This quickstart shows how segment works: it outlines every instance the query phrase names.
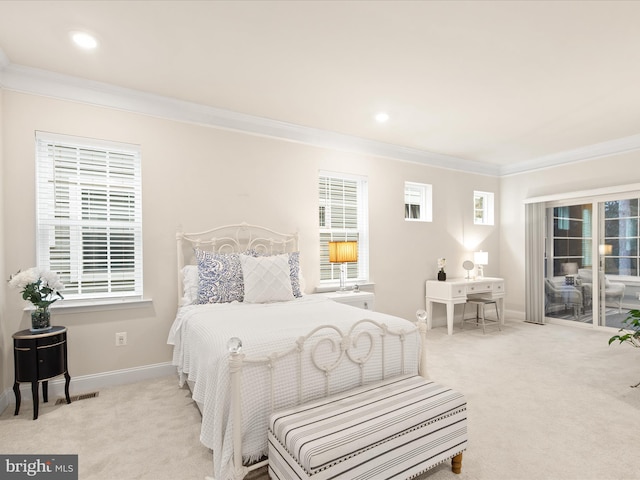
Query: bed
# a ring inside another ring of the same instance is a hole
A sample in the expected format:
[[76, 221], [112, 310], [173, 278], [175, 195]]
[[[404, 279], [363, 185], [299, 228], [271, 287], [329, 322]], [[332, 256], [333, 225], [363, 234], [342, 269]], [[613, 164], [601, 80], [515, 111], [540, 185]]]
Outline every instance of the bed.
[[[251, 469], [261, 466], [267, 453], [268, 416], [274, 411], [395, 375], [425, 372], [423, 342], [425, 330], [407, 320], [338, 303], [323, 296], [304, 294], [304, 279], [300, 268], [297, 234], [281, 234], [270, 229], [242, 223], [221, 227], [193, 234], [177, 233], [178, 283], [179, 306], [167, 343], [174, 345], [173, 362], [177, 368], [180, 386], [188, 385], [202, 415], [200, 439], [213, 453], [213, 471], [216, 479], [241, 478]], [[343, 356], [351, 361], [339, 362]]]

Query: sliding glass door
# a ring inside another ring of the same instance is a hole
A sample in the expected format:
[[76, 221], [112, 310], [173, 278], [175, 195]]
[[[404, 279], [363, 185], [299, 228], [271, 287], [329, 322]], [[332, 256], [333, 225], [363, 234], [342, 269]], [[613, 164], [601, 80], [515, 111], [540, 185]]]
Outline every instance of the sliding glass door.
[[[545, 315], [551, 318], [584, 323], [593, 323], [591, 294], [593, 281], [586, 279], [594, 269], [593, 254], [593, 203], [555, 206], [547, 208], [547, 222], [545, 249]], [[595, 270], [598, 266], [596, 261]]]
[[626, 199], [607, 201], [599, 203], [600, 225], [600, 238], [599, 245], [601, 280], [599, 285], [600, 325], [619, 328], [629, 309], [639, 307], [640, 278], [638, 268], [639, 255], [638, 244], [640, 236], [639, 227], [639, 198]]
[[640, 290], [639, 259], [639, 198], [593, 202], [586, 202], [564, 205], [549, 205], [546, 210], [544, 272], [545, 316], [549, 319], [599, 326], [620, 327], [629, 309], [640, 307], [638, 297]]

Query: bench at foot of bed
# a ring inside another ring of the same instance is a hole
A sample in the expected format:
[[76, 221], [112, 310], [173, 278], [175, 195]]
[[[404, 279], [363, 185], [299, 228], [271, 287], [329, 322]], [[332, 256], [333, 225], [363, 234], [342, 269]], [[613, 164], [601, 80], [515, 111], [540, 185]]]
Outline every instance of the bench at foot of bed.
[[461, 473], [462, 452], [466, 449], [467, 433], [466, 400], [459, 392], [414, 375], [397, 377], [317, 401], [274, 413], [269, 421], [269, 475], [274, 479], [304, 478], [318, 480], [333, 478], [352, 479], [365, 479], [388, 478], [407, 479], [412, 478], [451, 458], [453, 473]]

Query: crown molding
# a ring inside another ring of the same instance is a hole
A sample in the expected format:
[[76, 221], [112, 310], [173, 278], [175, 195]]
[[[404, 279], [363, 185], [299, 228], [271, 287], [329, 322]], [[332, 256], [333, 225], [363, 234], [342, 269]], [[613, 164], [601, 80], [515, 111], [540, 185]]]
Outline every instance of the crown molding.
[[628, 152], [640, 149], [640, 134], [636, 134], [631, 136], [581, 147], [576, 149], [560, 152], [509, 165], [503, 166], [500, 170], [500, 176], [512, 175], [550, 168], [568, 164], [580, 162]]
[[493, 176], [508, 176], [640, 149], [640, 135], [633, 136], [540, 157], [508, 165], [499, 166], [372, 140], [241, 113], [154, 94], [24, 66], [12, 64], [0, 48], [0, 88], [77, 102], [206, 126], [241, 132], [343, 151], [383, 157], [457, 171]]
[[9, 63], [3, 66], [0, 72], [0, 85], [9, 90], [39, 95], [117, 109], [184, 122], [242, 132], [344, 151], [385, 157], [444, 168], [494, 176], [498, 174], [497, 167], [454, 157], [366, 139], [241, 113], [126, 88]]

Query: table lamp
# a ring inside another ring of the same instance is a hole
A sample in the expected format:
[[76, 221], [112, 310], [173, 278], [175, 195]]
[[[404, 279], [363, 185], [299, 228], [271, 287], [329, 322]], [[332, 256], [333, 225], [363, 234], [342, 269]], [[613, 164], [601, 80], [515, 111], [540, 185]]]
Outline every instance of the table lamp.
[[562, 264], [561, 269], [562, 273], [565, 275], [565, 285], [575, 285], [575, 278], [578, 273], [578, 262], [566, 262]]
[[329, 261], [332, 263], [340, 263], [340, 287], [338, 292], [342, 293], [346, 293], [347, 291], [345, 287], [346, 273], [346, 263], [351, 262], [357, 262], [358, 258], [358, 246], [356, 241], [331, 241], [328, 243], [329, 247]]

